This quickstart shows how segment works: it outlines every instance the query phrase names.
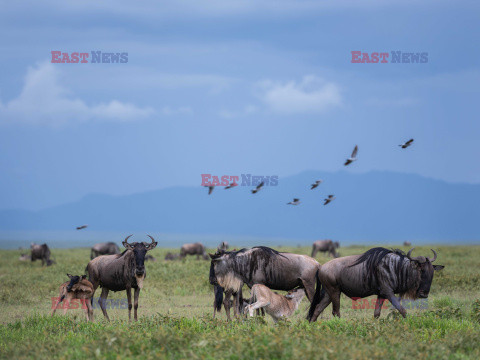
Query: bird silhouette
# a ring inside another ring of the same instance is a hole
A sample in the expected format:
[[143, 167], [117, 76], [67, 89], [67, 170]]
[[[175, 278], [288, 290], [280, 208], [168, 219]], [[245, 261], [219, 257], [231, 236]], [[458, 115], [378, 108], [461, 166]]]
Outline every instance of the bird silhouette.
[[319, 186], [323, 181], [324, 180], [316, 180], [314, 184], [311, 184], [311, 190], [312, 190]]
[[264, 184], [263, 180], [255, 189], [251, 190], [252, 194], [254, 194], [261, 190], [261, 189], [264, 185]]
[[336, 198], [334, 195], [327, 195], [329, 196], [325, 199], [323, 200], [325, 201], [324, 204], [325, 205], [329, 204], [332, 201]]
[[292, 201], [286, 204], [289, 205], [299, 205], [300, 203], [300, 199], [296, 198], [294, 198], [293, 201]]
[[413, 143], [414, 139], [413, 138], [409, 140], [403, 144], [399, 145], [402, 149], [404, 149], [408, 147]]
[[356, 145], [352, 153], [350, 158], [346, 159], [345, 163], [343, 164], [346, 166], [357, 160], [356, 155], [357, 157], [358, 147], [357, 145]]

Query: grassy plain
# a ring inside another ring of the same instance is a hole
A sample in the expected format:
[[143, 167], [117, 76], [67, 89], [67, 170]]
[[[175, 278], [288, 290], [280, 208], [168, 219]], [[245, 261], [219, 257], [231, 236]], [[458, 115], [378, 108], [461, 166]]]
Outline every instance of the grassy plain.
[[[446, 265], [445, 269], [435, 275], [428, 302], [428, 310], [410, 310], [407, 319], [398, 318], [392, 310], [384, 309], [379, 320], [373, 320], [373, 309], [352, 309], [352, 300], [342, 295], [341, 318], [332, 318], [330, 305], [317, 323], [310, 324], [304, 320], [309, 303], [305, 299], [295, 315], [288, 321], [275, 325], [269, 317], [234, 321], [227, 324], [224, 310], [216, 319], [212, 318], [213, 291], [208, 282], [209, 262], [192, 258], [181, 261], [163, 261], [164, 256], [170, 249], [156, 249], [151, 252], [159, 261], [147, 263], [147, 278], [140, 296], [139, 319], [138, 323], [128, 323], [128, 311], [124, 309], [108, 310], [112, 321], [106, 323], [100, 310], [95, 310], [95, 323], [86, 323], [83, 310], [69, 310], [65, 317], [60, 309], [55, 317], [50, 318], [51, 298], [57, 296], [59, 284], [67, 280], [66, 273], [83, 274], [89, 259], [89, 249], [53, 249], [52, 253], [57, 262], [53, 267], [42, 267], [39, 262], [19, 262], [20, 250], [0, 250], [0, 357], [4, 358], [113, 359], [138, 358], [160, 358], [183, 359], [187, 358], [274, 359], [308, 358], [323, 359], [398, 359], [415, 357], [441, 359], [480, 359], [480, 246], [434, 246], [439, 255], [436, 263]], [[341, 255], [359, 254], [371, 247], [352, 246], [340, 249]], [[277, 247], [281, 251], [309, 254], [310, 248]], [[430, 247], [416, 247], [415, 254], [431, 255]], [[109, 298], [125, 300], [125, 292], [111, 293]], [[321, 254], [317, 259], [323, 263], [330, 259]], [[245, 296], [250, 295], [245, 287]]]

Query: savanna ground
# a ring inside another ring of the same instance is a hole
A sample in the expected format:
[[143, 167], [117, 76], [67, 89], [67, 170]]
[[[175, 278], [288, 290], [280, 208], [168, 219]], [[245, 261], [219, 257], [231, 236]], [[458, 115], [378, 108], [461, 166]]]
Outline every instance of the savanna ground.
[[[53, 249], [52, 253], [58, 263], [50, 267], [41, 267], [40, 262], [19, 262], [20, 250], [0, 250], [0, 358], [57, 358], [61, 359], [96, 358], [118, 359], [133, 358], [173, 358], [290, 359], [294, 358], [361, 359], [392, 359], [415, 358], [452, 359], [480, 359], [480, 246], [434, 246], [439, 255], [436, 263], [446, 265], [445, 269], [435, 275], [428, 302], [428, 310], [410, 310], [407, 319], [399, 318], [394, 311], [384, 309], [379, 320], [373, 320], [373, 309], [352, 309], [352, 300], [342, 295], [340, 319], [331, 317], [331, 304], [315, 324], [304, 321], [309, 302], [304, 300], [291, 320], [274, 325], [270, 317], [239, 320], [227, 323], [224, 311], [213, 320], [213, 291], [208, 282], [209, 262], [192, 258], [181, 261], [163, 261], [168, 249], [156, 249], [151, 252], [158, 262], [147, 262], [147, 278], [140, 296], [139, 322], [128, 323], [128, 309], [109, 309], [112, 322], [105, 322], [100, 309], [95, 309], [95, 323], [86, 322], [83, 310], [68, 310], [67, 315], [60, 309], [53, 318], [49, 316], [52, 297], [58, 296], [58, 286], [67, 280], [66, 273], [83, 274], [90, 255], [89, 249]], [[361, 253], [371, 247], [353, 247], [340, 248], [341, 256]], [[277, 247], [281, 251], [309, 254], [310, 248]], [[432, 256], [429, 247], [416, 247], [414, 254]], [[110, 293], [109, 299], [126, 299], [125, 292]], [[330, 259], [320, 254], [317, 258], [322, 264]], [[245, 286], [244, 296], [250, 296]], [[95, 298], [101, 293], [98, 289]]]

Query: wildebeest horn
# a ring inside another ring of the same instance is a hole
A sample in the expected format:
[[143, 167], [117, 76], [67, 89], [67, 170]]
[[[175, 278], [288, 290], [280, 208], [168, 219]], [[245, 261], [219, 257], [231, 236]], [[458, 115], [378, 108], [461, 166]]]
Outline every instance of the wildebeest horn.
[[415, 248], [413, 248], [409, 250], [407, 254], [407, 258], [410, 260], [414, 260], [411, 258], [411, 254], [414, 249]]
[[153, 244], [155, 241], [153, 237], [149, 235], [147, 235], [152, 241]]
[[432, 263], [436, 260], [437, 256], [437, 252], [436, 254], [435, 250], [431, 249], [431, 250], [434, 254], [434, 255], [433, 259], [429, 258], [427, 259]]
[[132, 234], [128, 236], [127, 236], [124, 241], [125, 242], [128, 244], [128, 239], [132, 236], [134, 235]]

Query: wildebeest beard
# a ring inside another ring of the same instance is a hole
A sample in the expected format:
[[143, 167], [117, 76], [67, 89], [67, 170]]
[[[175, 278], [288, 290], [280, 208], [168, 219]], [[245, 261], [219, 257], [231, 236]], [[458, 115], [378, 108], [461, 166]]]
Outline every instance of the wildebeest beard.
[[366, 270], [366, 280], [369, 286], [373, 288], [386, 281], [394, 285], [394, 292], [399, 294], [403, 298], [417, 299], [417, 289], [419, 288], [421, 279], [421, 273], [414, 264], [414, 261], [409, 260], [403, 251], [396, 249], [389, 249], [378, 247], [369, 250], [362, 255], [351, 267], [364, 263]]
[[[230, 264], [229, 269], [225, 272], [220, 274], [215, 272], [214, 267], [214, 260], [211, 264], [210, 275], [210, 282], [214, 284], [218, 283], [226, 289], [231, 289], [238, 292], [243, 283], [251, 283], [253, 276], [258, 269], [265, 268], [279, 256], [285, 257], [279, 252], [270, 248], [262, 246], [258, 246], [250, 249], [245, 248], [237, 251], [227, 252], [221, 252], [217, 253], [218, 257], [226, 254], [226, 261]], [[272, 278], [276, 275], [274, 274], [266, 274]]]

